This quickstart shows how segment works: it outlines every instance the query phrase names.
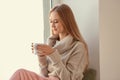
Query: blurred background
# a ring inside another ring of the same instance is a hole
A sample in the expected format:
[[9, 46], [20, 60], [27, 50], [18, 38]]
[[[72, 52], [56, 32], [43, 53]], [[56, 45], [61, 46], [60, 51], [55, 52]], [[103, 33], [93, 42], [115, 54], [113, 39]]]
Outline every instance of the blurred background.
[[18, 0], [0, 0], [0, 53], [0, 80], [8, 80], [13, 73], [18, 69], [23, 68], [33, 71], [39, 74], [39, 69], [38, 65], [37, 56], [31, 53], [31, 43], [34, 42], [41, 43], [45, 43], [47, 38], [50, 34], [50, 30], [48, 18], [48, 14], [51, 7], [58, 3], [65, 3], [69, 5], [72, 9], [76, 19], [78, 25], [80, 30], [88, 45], [89, 49], [89, 57], [90, 63], [89, 68], [96, 70], [96, 80], [120, 80], [120, 75], [119, 77], [120, 71], [120, 64], [119, 59], [120, 54], [119, 48], [120, 50], [120, 35], [119, 37], [120, 31], [120, 0], [90, 0]]

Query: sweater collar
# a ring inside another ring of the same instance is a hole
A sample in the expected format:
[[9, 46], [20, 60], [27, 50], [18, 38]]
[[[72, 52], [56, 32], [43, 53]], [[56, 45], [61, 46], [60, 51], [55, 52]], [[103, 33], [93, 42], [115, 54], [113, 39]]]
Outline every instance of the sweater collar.
[[73, 42], [73, 37], [71, 35], [67, 35], [66, 37], [59, 41], [57, 41], [54, 47], [54, 48], [58, 50], [61, 55], [64, 51], [65, 51], [69, 49], [71, 46], [72, 40]]

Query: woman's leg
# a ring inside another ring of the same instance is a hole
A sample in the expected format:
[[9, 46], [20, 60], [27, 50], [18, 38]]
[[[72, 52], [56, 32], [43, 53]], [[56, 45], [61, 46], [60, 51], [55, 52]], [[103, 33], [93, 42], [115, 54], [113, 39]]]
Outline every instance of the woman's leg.
[[41, 77], [35, 73], [24, 69], [20, 69], [16, 71], [9, 80], [47, 80], [45, 78]]

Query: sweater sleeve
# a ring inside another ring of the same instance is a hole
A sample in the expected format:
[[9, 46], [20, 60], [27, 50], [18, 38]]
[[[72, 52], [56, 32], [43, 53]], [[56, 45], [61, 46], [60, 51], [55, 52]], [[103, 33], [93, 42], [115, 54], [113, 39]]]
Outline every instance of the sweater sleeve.
[[[40, 68], [40, 72], [43, 77], [48, 77], [48, 73], [47, 66], [48, 68], [47, 57], [45, 56], [41, 56], [43, 57], [38, 56], [39, 64]], [[50, 36], [48, 39], [47, 44], [52, 47], [55, 45], [56, 41], [58, 36]]]
[[55, 69], [54, 73], [51, 73], [50, 76], [54, 76], [55, 75], [61, 80], [82, 80], [84, 68], [86, 67], [87, 63], [87, 58], [85, 54], [86, 50], [85, 51], [84, 45], [80, 45], [82, 44], [79, 45], [74, 48], [72, 49], [74, 49], [72, 55], [69, 56], [69, 59], [66, 64], [67, 65], [63, 64], [63, 63], [61, 59], [61, 57], [58, 51], [56, 50], [55, 52], [48, 56], [49, 57], [51, 61], [53, 66], [54, 66], [54, 71]]
[[38, 57], [39, 64], [40, 70], [40, 72], [43, 77], [47, 77], [48, 76], [48, 72], [47, 68], [48, 64], [47, 65], [47, 60], [46, 56], [41, 56], [43, 57], [39, 56]]

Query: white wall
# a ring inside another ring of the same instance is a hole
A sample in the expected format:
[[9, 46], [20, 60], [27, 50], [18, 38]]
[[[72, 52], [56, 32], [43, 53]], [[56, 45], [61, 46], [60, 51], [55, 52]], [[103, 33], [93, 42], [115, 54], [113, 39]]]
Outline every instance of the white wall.
[[100, 76], [101, 80], [120, 80], [120, 0], [100, 0], [100, 8], [99, 12], [100, 14], [99, 19], [100, 17]]
[[90, 63], [89, 67], [95, 69], [97, 71], [97, 75], [96, 80], [100, 80], [99, 63], [99, 32], [98, 17], [98, 9], [99, 3], [98, 5], [98, 0], [61, 0], [65, 3], [69, 5], [71, 6], [69, 7], [71, 7], [73, 11], [77, 22], [80, 30], [88, 45], [89, 49], [89, 57]]
[[43, 21], [43, 4], [42, 0], [0, 0], [0, 80], [8, 80], [10, 76], [14, 73], [14, 71], [20, 68], [23, 68], [28, 69], [34, 71], [38, 73], [39, 71], [37, 57], [31, 53], [31, 42], [43, 42]]

